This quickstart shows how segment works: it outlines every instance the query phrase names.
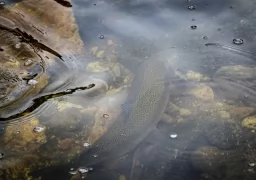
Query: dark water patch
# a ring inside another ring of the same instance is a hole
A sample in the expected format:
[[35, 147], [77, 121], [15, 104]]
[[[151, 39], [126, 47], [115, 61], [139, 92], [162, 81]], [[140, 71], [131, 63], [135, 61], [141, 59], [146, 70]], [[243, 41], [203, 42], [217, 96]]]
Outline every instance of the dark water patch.
[[19, 118], [32, 112], [40, 106], [45, 102], [50, 99], [60, 97], [66, 95], [71, 94], [77, 91], [78, 90], [85, 90], [93, 88], [96, 85], [92, 84], [91, 85], [83, 87], [79, 87], [72, 89], [67, 89], [66, 92], [62, 92], [51, 94], [41, 96], [37, 98], [33, 99], [33, 105], [28, 108], [22, 112], [11, 116], [9, 117], [2, 117], [1, 116], [0, 121], [6, 121], [11, 120], [17, 118]]
[[41, 43], [37, 40], [31, 35], [30, 35], [23, 31], [18, 28], [12, 29], [3, 25], [0, 25], [0, 29], [3, 30], [5, 30], [9, 32], [18, 37], [19, 37], [21, 43], [22, 42], [27, 43], [35, 46], [36, 47], [46, 51], [56, 56], [63, 61], [62, 57], [59, 53], [45, 45]]
[[72, 5], [69, 1], [63, 0], [55, 0], [56, 2], [65, 7], [72, 7]]

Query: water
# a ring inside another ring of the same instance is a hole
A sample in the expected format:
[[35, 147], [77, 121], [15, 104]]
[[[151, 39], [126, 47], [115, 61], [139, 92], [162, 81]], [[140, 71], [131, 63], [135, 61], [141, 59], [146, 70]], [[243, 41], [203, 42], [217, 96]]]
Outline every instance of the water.
[[[1, 56], [0, 65], [0, 179], [6, 180], [27, 179], [80, 179], [139, 180], [143, 179], [162, 180], [172, 179], [187, 180], [230, 180], [251, 180], [256, 178], [256, 143], [255, 139], [256, 123], [255, 109], [256, 99], [255, 22], [255, 3], [251, 0], [245, 2], [241, 0], [194, 0], [190, 1], [170, 0], [101, 0], [97, 1], [91, 0], [56, 1], [42, 0], [36, 4], [29, 1], [6, 1], [0, 5], [0, 52]], [[166, 60], [175, 71], [176, 79], [172, 79], [170, 99], [156, 127], [138, 144], [127, 153], [117, 157], [113, 156], [105, 161], [99, 161], [105, 158], [100, 154], [93, 153], [93, 158], [99, 160], [98, 165], [87, 167], [80, 155], [91, 147], [111, 126], [123, 111], [122, 104], [132, 103], [132, 99], [127, 99], [131, 84], [142, 64], [152, 61]], [[75, 167], [77, 159], [85, 166]]]

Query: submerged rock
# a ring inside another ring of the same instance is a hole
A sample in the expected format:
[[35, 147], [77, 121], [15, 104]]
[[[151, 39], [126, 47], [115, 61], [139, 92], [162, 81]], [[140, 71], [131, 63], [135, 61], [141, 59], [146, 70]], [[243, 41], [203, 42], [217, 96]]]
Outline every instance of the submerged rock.
[[256, 130], [256, 116], [252, 116], [245, 118], [242, 122], [242, 126], [253, 130]]

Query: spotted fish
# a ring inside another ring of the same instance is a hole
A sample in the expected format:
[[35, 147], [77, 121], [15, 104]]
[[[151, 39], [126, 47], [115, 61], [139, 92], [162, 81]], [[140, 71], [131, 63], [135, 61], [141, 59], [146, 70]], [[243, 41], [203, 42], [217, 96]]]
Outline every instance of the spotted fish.
[[170, 91], [169, 86], [174, 75], [172, 70], [167, 61], [162, 61], [151, 59], [141, 64], [136, 74], [128, 93], [127, 102], [122, 107], [123, 111], [115, 122], [111, 126], [106, 133], [91, 146], [87, 151], [83, 152], [79, 158], [78, 166], [92, 166], [110, 158], [114, 158], [119, 157], [133, 150], [150, 132], [156, 125], [165, 109], [169, 99]]

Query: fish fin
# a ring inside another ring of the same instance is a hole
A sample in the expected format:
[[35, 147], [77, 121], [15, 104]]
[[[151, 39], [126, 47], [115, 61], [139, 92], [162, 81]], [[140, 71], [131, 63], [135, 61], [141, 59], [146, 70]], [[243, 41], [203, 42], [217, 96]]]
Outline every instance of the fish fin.
[[126, 123], [129, 117], [131, 111], [132, 103], [130, 102], [126, 102], [128, 103], [125, 103], [121, 105], [122, 109], [122, 112], [124, 116], [123, 121], [125, 123]]

